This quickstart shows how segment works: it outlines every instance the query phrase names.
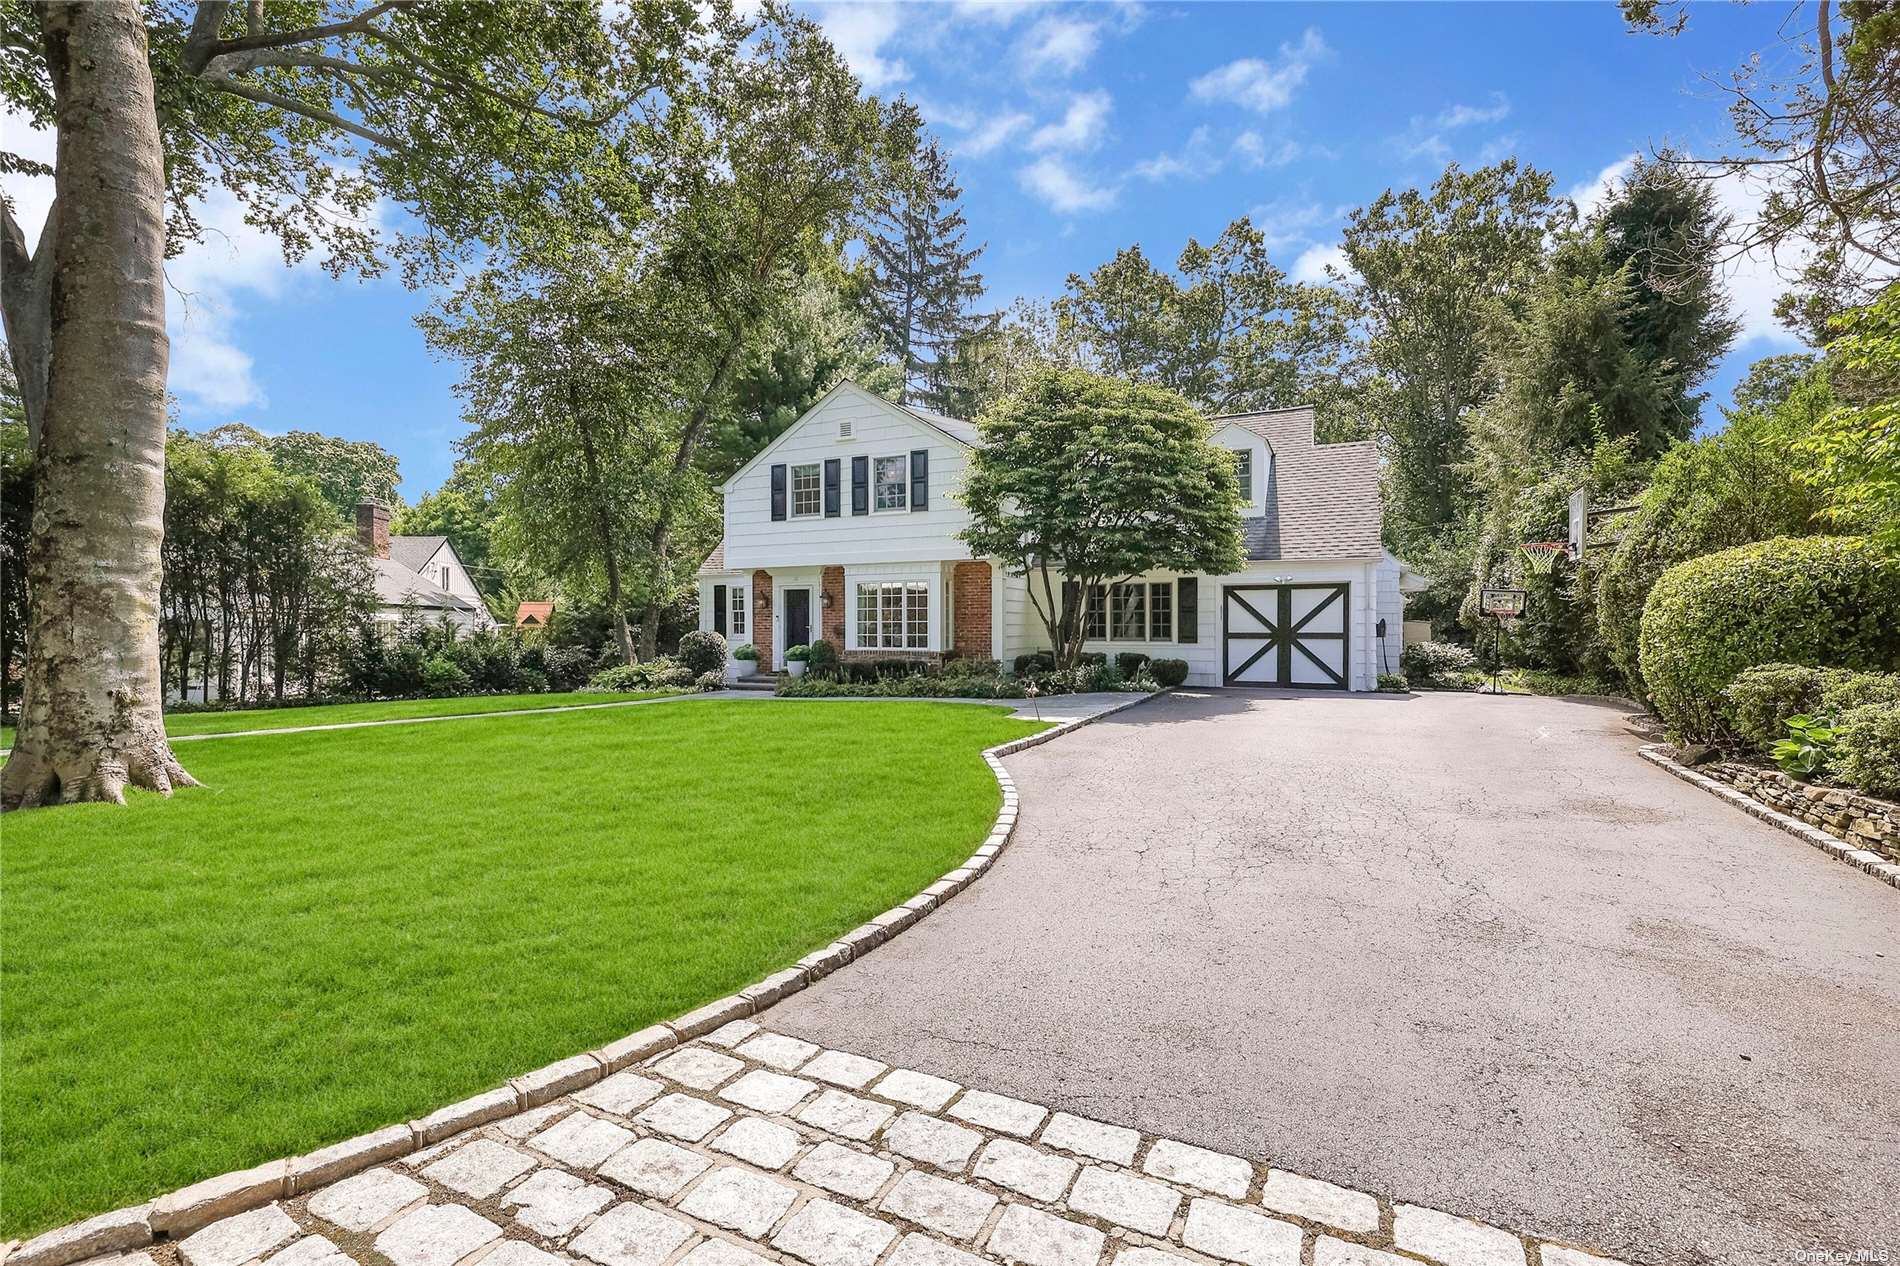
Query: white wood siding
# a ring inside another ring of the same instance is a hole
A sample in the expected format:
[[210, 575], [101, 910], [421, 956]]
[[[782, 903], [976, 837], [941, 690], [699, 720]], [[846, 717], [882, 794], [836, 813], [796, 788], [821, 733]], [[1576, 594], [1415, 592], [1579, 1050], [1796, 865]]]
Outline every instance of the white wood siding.
[[[448, 542], [444, 541], [419, 571], [423, 577], [442, 586], [449, 592], [472, 603], [486, 616], [487, 608], [480, 591]], [[483, 621], [484, 628], [489, 621]]]
[[[1228, 584], [1339, 583], [1349, 584], [1350, 619], [1348, 626], [1349, 689], [1370, 691], [1376, 684], [1378, 653], [1374, 631], [1377, 618], [1379, 579], [1375, 565], [1351, 561], [1284, 561], [1254, 563], [1240, 573], [1222, 577], [1199, 577], [1198, 636], [1194, 643], [1105, 640], [1086, 640], [1084, 650], [1110, 654], [1132, 651], [1158, 658], [1179, 658], [1189, 664], [1188, 685], [1221, 686], [1221, 589]], [[1008, 593], [1003, 658], [1006, 668], [1017, 655], [1048, 648], [1048, 635], [1029, 600], [1026, 578], [1011, 575], [1005, 584]], [[1388, 651], [1395, 664], [1397, 655], [1396, 622], [1388, 625]], [[1175, 573], [1154, 573], [1141, 577], [1145, 580], [1177, 579]]]
[[[725, 560], [728, 568], [741, 571], [787, 567], [970, 559], [971, 555], [956, 535], [969, 521], [958, 499], [968, 449], [954, 439], [848, 383], [827, 397], [730, 483], [725, 490]], [[855, 516], [851, 513], [851, 458], [865, 456], [874, 464], [877, 457], [905, 456], [918, 448], [929, 452], [928, 509], [887, 511]], [[771, 520], [771, 467], [819, 463], [832, 457], [841, 461], [840, 516], [797, 518], [788, 517], [782, 521]], [[840, 438], [840, 422], [850, 424], [850, 438]]]

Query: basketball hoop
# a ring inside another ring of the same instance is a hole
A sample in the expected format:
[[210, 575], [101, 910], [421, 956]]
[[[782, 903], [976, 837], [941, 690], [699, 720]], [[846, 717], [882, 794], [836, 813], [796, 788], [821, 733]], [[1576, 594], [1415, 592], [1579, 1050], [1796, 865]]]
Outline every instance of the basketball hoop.
[[1520, 550], [1530, 571], [1541, 576], [1548, 576], [1552, 574], [1558, 557], [1568, 552], [1568, 546], [1563, 542], [1538, 542], [1521, 544]]

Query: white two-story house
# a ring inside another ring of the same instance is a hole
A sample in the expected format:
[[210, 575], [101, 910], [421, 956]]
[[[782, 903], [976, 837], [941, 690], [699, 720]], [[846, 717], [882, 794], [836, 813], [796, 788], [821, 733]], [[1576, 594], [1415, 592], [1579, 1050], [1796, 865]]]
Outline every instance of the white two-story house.
[[[1012, 659], [1049, 646], [1023, 577], [1008, 574], [996, 560], [973, 556], [957, 535], [969, 522], [958, 496], [967, 460], [981, 440], [974, 424], [894, 404], [847, 382], [833, 389], [724, 485], [724, 538], [700, 570], [700, 627], [757, 647], [762, 672], [783, 664], [786, 648], [824, 638], [847, 659]], [[1225, 577], [1157, 573], [1085, 594], [1086, 650], [1186, 660], [1190, 684], [1370, 690], [1381, 672], [1398, 672], [1405, 566], [1382, 549], [1378, 459], [1372, 443], [1316, 444], [1310, 407], [1217, 418], [1215, 441], [1235, 452], [1247, 504], [1241, 524], [1248, 561], [1243, 571]]]

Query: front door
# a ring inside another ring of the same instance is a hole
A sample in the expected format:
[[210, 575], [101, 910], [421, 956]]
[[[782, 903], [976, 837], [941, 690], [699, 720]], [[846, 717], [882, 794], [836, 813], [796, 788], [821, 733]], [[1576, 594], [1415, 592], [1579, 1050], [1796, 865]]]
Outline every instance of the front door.
[[809, 644], [811, 640], [810, 610], [811, 606], [811, 591], [808, 587], [784, 590], [785, 618], [784, 632], [786, 648]]
[[1223, 588], [1223, 681], [1225, 685], [1347, 689], [1349, 585], [1341, 584], [1297, 584], [1293, 585], [1236, 585]]

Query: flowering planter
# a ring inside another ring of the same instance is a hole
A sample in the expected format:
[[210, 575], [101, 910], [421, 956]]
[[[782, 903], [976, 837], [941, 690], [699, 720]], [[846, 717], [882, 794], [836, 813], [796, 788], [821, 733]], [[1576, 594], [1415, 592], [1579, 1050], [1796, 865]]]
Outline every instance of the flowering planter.
[[789, 676], [796, 678], [803, 676], [807, 666], [806, 661], [798, 660], [787, 661], [786, 670]]

